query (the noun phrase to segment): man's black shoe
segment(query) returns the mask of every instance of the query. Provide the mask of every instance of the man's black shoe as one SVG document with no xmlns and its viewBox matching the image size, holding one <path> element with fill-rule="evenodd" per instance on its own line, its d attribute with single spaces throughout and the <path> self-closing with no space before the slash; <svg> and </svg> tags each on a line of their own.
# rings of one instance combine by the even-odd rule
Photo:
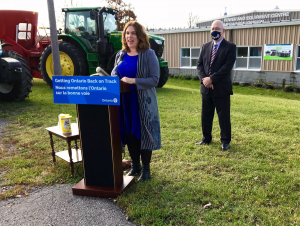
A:
<svg viewBox="0 0 300 226">
<path fill-rule="evenodd" d="M 224 143 L 223 142 L 221 147 L 223 152 L 224 151 L 225 151 L 229 149 L 230 148 L 229 144 Z"/>
<path fill-rule="evenodd" d="M 209 145 L 211 142 L 212 141 L 208 142 L 203 141 L 205 140 L 200 140 L 202 141 L 195 143 L 195 145 Z"/>
</svg>

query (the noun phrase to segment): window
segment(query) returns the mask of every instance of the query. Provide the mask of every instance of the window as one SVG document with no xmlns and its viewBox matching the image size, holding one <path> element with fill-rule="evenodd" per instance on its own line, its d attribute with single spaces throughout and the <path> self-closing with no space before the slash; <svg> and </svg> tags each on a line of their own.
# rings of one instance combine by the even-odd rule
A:
<svg viewBox="0 0 300 226">
<path fill-rule="evenodd" d="M 97 32 L 96 21 L 90 19 L 90 12 L 88 11 L 71 11 L 66 13 L 66 18 L 65 23 L 66 31 L 65 29 L 66 34 L 69 34 L 77 37 L 85 46 L 88 50 L 90 52 L 96 52 L 97 42 Z"/>
<path fill-rule="evenodd" d="M 31 24 L 30 23 L 26 24 L 28 23 L 20 23 L 19 26 L 19 31 L 27 31 L 25 30 L 30 31 L 31 31 Z M 28 30 L 27 28 L 28 25 Z"/>
<path fill-rule="evenodd" d="M 66 15 L 66 33 L 69 34 L 79 36 L 84 35 L 87 29 L 85 22 L 86 21 L 85 19 L 89 16 L 89 12 L 68 12 Z"/>
<path fill-rule="evenodd" d="M 26 40 L 27 38 L 27 40 L 31 39 L 31 28 L 32 30 L 31 26 L 32 27 L 30 23 L 26 24 L 28 23 L 20 23 L 18 26 L 18 39 Z"/>
<path fill-rule="evenodd" d="M 180 65 L 182 67 L 196 67 L 197 65 L 197 61 L 199 57 L 200 53 L 200 48 L 198 47 L 193 47 L 189 48 L 181 48 L 181 52 Z"/>
<path fill-rule="evenodd" d="M 296 48 L 296 71 L 300 71 L 300 46 L 299 44 Z"/>
<path fill-rule="evenodd" d="M 111 14 L 107 13 L 103 13 L 104 29 L 104 35 L 110 35 L 111 32 L 115 32 L 118 31 L 117 26 L 116 19 L 115 21 L 115 16 Z"/>
<path fill-rule="evenodd" d="M 235 69 L 261 69 L 262 59 L 262 47 L 252 46 L 247 46 L 245 47 L 237 47 L 237 54 L 236 58 Z"/>
</svg>

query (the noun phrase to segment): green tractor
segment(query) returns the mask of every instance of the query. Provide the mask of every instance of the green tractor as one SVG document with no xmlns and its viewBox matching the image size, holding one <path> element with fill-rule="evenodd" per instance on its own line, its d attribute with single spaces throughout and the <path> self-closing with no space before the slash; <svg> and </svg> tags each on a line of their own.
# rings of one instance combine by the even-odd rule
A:
<svg viewBox="0 0 300 226">
<path fill-rule="evenodd" d="M 99 66 L 110 74 L 113 68 L 116 54 L 122 47 L 122 32 L 117 31 L 117 22 L 116 24 L 118 10 L 104 7 L 95 7 L 93 8 L 65 8 L 61 11 L 65 12 L 65 34 L 58 34 L 61 67 L 62 71 L 62 75 L 66 76 L 81 75 L 90 75 L 96 73 L 96 68 Z M 169 73 L 168 62 L 163 60 L 162 57 L 164 46 L 164 38 L 157 36 L 148 34 L 151 47 L 155 52 L 159 62 L 160 68 L 160 78 L 157 87 L 163 87 L 167 81 Z M 49 86 L 52 87 L 52 76 L 54 76 L 54 69 L 53 67 L 51 45 L 45 48 L 40 58 L 40 67 L 41 73 L 44 79 Z"/>
</svg>

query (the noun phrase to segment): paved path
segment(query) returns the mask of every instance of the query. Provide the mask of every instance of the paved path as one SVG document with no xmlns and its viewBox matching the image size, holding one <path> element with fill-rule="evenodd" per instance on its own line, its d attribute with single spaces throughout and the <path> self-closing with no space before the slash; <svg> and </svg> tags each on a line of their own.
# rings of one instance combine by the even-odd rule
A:
<svg viewBox="0 0 300 226">
<path fill-rule="evenodd" d="M 126 216 L 118 206 L 114 203 L 112 199 L 105 199 L 89 197 L 73 196 L 71 187 L 74 185 L 68 184 L 58 185 L 50 187 L 45 187 L 37 189 L 28 196 L 26 197 L 9 199 L 0 201 L 0 225 L 3 226 L 66 226 L 76 226 L 120 226 L 131 226 L 136 225 L 131 222 L 126 220 Z"/>
<path fill-rule="evenodd" d="M 36 189 L 26 197 L 9 199 L 0 201 L 0 226 L 70 226 L 134 226 L 135 224 L 126 220 L 126 216 L 118 206 L 114 203 L 112 199 L 105 199 L 89 197 L 73 196 L 72 191 L 72 184 L 66 184 L 62 185 L 57 185 L 49 187 L 44 187 Z M 1 140 L 5 133 L 5 128 L 9 123 L 8 121 L 0 117 L 0 149 L 2 145 Z"/>
</svg>

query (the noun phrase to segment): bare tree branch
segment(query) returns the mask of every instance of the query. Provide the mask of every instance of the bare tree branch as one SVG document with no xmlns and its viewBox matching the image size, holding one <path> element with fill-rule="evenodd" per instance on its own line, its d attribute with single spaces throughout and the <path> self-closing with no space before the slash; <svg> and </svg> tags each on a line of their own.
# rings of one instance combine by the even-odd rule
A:
<svg viewBox="0 0 300 226">
<path fill-rule="evenodd" d="M 199 19 L 198 15 L 193 15 L 191 11 L 188 15 L 188 19 L 187 23 L 188 27 L 192 27 L 196 25 L 196 22 L 200 21 L 199 20 Z"/>
<path fill-rule="evenodd" d="M 62 28 L 62 30 L 64 30 L 65 14 L 66 13 L 61 11 L 63 10 L 60 8 L 56 8 L 57 22 L 57 28 Z M 76 7 L 80 6 L 78 2 L 78 0 L 64 0 L 64 3 L 63 8 L 67 8 Z"/>
</svg>

